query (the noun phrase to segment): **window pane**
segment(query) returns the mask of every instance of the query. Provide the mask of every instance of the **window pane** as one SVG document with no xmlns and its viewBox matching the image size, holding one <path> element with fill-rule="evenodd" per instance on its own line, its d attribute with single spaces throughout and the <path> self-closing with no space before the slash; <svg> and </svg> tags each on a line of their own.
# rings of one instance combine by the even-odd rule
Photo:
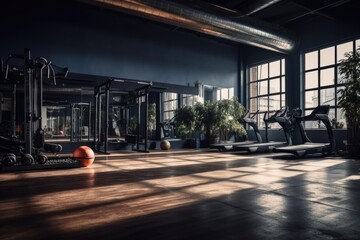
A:
<svg viewBox="0 0 360 240">
<path fill-rule="evenodd" d="M 229 88 L 229 99 L 233 98 L 234 96 L 234 88 Z"/>
<path fill-rule="evenodd" d="M 268 94 L 268 82 L 267 80 L 265 81 L 260 81 L 259 84 L 259 95 L 263 95 Z"/>
<path fill-rule="evenodd" d="M 329 114 L 328 115 L 330 122 L 330 124 L 332 120 L 335 119 L 335 109 L 333 108 L 329 110 Z M 319 120 L 319 124 L 320 128 L 326 128 L 324 124 L 320 121 Z"/>
<path fill-rule="evenodd" d="M 335 118 L 336 118 L 335 114 L 335 110 L 333 107 L 331 110 L 330 108 L 329 115 L 328 114 L 330 121 Z"/>
<path fill-rule="evenodd" d="M 222 89 L 221 90 L 221 100 L 225 99 L 229 99 L 229 90 L 226 88 Z"/>
<path fill-rule="evenodd" d="M 287 95 L 283 94 L 281 96 L 281 107 L 285 107 L 286 105 L 286 96 Z"/>
<path fill-rule="evenodd" d="M 281 107 L 280 95 L 273 95 L 269 96 L 269 108 L 270 112 L 272 110 L 279 110 Z"/>
<path fill-rule="evenodd" d="M 257 75 L 257 67 L 251 67 L 249 71 L 250 81 L 250 82 L 258 80 Z"/>
<path fill-rule="evenodd" d="M 360 40 L 356 40 L 356 49 L 360 47 Z"/>
<path fill-rule="evenodd" d="M 339 108 L 337 110 L 337 122 L 340 124 L 337 124 L 341 126 L 342 124 L 342 128 L 346 128 L 347 127 L 346 122 L 345 115 L 343 109 Z"/>
<path fill-rule="evenodd" d="M 164 112 L 164 120 L 171 120 L 173 118 L 174 114 L 174 112 L 170 111 L 172 112 Z"/>
<path fill-rule="evenodd" d="M 216 91 L 216 101 L 221 100 L 221 91 L 222 90 L 218 89 Z"/>
<path fill-rule="evenodd" d="M 278 78 L 270 80 L 270 93 L 276 93 L 280 92 L 280 78 Z"/>
<path fill-rule="evenodd" d="M 168 119 L 170 119 L 170 120 L 174 118 L 174 111 L 170 111 L 172 112 L 168 112 Z"/>
<path fill-rule="evenodd" d="M 255 113 L 257 111 L 258 107 L 258 100 L 257 98 L 254 98 L 250 99 L 250 113 Z"/>
<path fill-rule="evenodd" d="M 268 111 L 268 96 L 264 96 L 266 97 L 260 97 L 259 100 L 259 108 L 257 108 L 261 111 Z"/>
<path fill-rule="evenodd" d="M 318 88 L 318 71 L 312 71 L 310 72 L 306 72 L 305 75 L 305 89 L 316 88 Z"/>
<path fill-rule="evenodd" d="M 256 82 L 252 83 L 250 83 L 250 91 L 249 93 L 250 97 L 256 97 L 258 96 L 257 89 L 258 83 Z"/>
<path fill-rule="evenodd" d="M 341 96 L 341 90 L 345 89 L 343 88 L 345 87 L 337 87 L 337 94 L 336 92 L 337 97 L 337 101 L 338 101 L 340 96 Z"/>
<path fill-rule="evenodd" d="M 346 80 L 344 76 L 344 74 L 340 74 L 339 67 L 337 73 L 338 73 L 337 78 L 337 84 L 343 84 L 347 81 Z"/>
<path fill-rule="evenodd" d="M 318 91 L 316 90 L 312 90 L 314 91 L 306 91 L 305 94 L 305 108 L 312 108 L 318 106 Z"/>
<path fill-rule="evenodd" d="M 320 65 L 321 67 L 330 65 L 335 64 L 335 47 L 331 47 L 327 48 L 320 50 Z"/>
<path fill-rule="evenodd" d="M 335 89 L 333 88 L 328 88 L 326 89 L 321 89 L 320 92 L 320 105 L 329 105 L 334 106 L 335 104 Z"/>
<path fill-rule="evenodd" d="M 265 64 L 258 66 L 258 79 L 263 79 L 268 78 L 268 64 Z"/>
<path fill-rule="evenodd" d="M 285 92 L 285 77 L 282 77 L 281 80 L 281 92 Z"/>
<path fill-rule="evenodd" d="M 282 59 L 281 62 L 281 74 L 284 75 L 285 75 L 285 59 Z"/>
<path fill-rule="evenodd" d="M 177 95 L 178 94 L 174 93 L 165 92 L 164 95 L 164 101 L 172 100 L 177 99 Z"/>
<path fill-rule="evenodd" d="M 168 111 L 170 108 L 168 103 L 164 103 L 163 105 L 163 109 L 164 111 Z"/>
<path fill-rule="evenodd" d="M 315 52 L 310 52 L 305 54 L 305 70 L 313 69 L 318 67 L 318 51 L 313 51 Z"/>
<path fill-rule="evenodd" d="M 327 68 L 329 69 L 324 69 L 320 71 L 320 86 L 323 86 L 334 85 L 334 68 Z"/>
<path fill-rule="evenodd" d="M 275 61 L 270 63 L 269 65 L 270 71 L 269 75 L 270 79 L 272 77 L 279 76 L 280 74 L 280 59 L 279 61 Z"/>
<path fill-rule="evenodd" d="M 184 94 L 183 97 L 183 106 L 193 106 L 195 102 L 195 97 L 192 95 L 188 94 Z"/>
<path fill-rule="evenodd" d="M 305 128 L 319 128 L 319 126 L 318 121 L 305 121 Z M 310 115 L 313 110 L 306 110 L 304 114 L 305 116 Z"/>
<path fill-rule="evenodd" d="M 259 128 L 264 128 L 265 126 L 265 124 L 263 120 L 264 116 L 264 113 L 259 113 L 257 116 L 257 121 Z"/>
<path fill-rule="evenodd" d="M 341 44 L 337 46 L 337 61 L 340 61 L 338 60 L 344 59 L 344 54 L 347 52 L 353 51 L 353 43 L 352 41 L 350 42 L 346 42 L 348 43 Z"/>
</svg>

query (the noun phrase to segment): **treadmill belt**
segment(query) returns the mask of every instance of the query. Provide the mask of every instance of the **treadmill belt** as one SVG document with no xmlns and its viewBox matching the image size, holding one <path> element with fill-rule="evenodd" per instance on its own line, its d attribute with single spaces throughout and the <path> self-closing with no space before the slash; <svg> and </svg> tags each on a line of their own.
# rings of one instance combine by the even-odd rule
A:
<svg viewBox="0 0 360 240">
<path fill-rule="evenodd" d="M 324 149 L 331 147 L 329 143 L 306 143 L 304 144 L 296 145 L 280 147 L 275 148 L 273 151 L 277 153 L 290 153 L 295 155 L 301 157 L 305 156 L 307 153 L 323 153 Z"/>
<path fill-rule="evenodd" d="M 234 142 L 224 143 L 212 144 L 211 143 L 210 148 L 215 149 L 213 148 L 220 150 L 229 150 L 233 149 L 233 146 L 244 145 L 252 144 L 256 142 L 253 141 L 246 141 L 242 142 Z"/>
<path fill-rule="evenodd" d="M 264 143 L 260 143 L 241 145 L 235 145 L 234 148 L 236 150 L 241 150 L 251 152 L 269 151 L 275 148 L 275 147 L 284 146 L 288 144 L 285 142 L 279 142 L 271 141 L 269 142 Z"/>
</svg>

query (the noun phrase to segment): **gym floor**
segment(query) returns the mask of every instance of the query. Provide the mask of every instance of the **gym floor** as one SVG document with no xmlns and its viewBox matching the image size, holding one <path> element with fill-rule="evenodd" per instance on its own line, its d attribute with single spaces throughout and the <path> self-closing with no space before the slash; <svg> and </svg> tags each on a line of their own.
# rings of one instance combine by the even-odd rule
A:
<svg viewBox="0 0 360 240">
<path fill-rule="evenodd" d="M 309 157 L 305 159 L 296 159 L 275 154 L 262 154 L 254 155 L 234 153 L 187 150 L 177 151 L 155 151 L 149 154 L 133 153 L 98 156 L 93 165 L 86 168 L 7 173 L 0 173 L 0 239 L 167 239 L 302 239 L 360 239 L 360 161 L 335 157 Z"/>
</svg>

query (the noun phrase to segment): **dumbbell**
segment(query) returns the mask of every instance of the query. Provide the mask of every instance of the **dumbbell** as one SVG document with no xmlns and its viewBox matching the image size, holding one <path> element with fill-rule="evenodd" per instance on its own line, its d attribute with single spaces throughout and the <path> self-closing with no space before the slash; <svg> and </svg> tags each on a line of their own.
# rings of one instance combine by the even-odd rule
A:
<svg viewBox="0 0 360 240">
<path fill-rule="evenodd" d="M 3 159 L 2 158 L 2 163 L 6 166 L 13 166 L 16 162 L 16 155 L 12 153 L 7 153 Z"/>
<path fill-rule="evenodd" d="M 34 159 L 31 154 L 26 154 L 22 155 L 21 159 L 21 163 L 26 166 L 29 166 L 33 164 L 34 160 Z"/>
<path fill-rule="evenodd" d="M 48 159 L 46 155 L 44 155 L 41 151 L 38 155 L 37 153 L 36 160 L 39 164 L 44 164 L 46 163 Z"/>
</svg>

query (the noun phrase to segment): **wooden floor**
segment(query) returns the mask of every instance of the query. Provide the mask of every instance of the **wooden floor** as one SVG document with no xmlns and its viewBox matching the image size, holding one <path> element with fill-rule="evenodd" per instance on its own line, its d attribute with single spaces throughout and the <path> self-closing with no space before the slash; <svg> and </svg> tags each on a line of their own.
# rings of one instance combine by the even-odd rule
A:
<svg viewBox="0 0 360 240">
<path fill-rule="evenodd" d="M 324 158 L 316 157 L 299 160 L 274 154 L 252 155 L 246 154 L 188 150 L 188 151 L 156 152 L 149 154 L 130 153 L 106 156 L 98 156 L 93 165 L 86 168 L 7 173 L 0 173 L 0 239 L 197 239 L 360 239 L 360 161 L 332 157 Z"/>
</svg>

